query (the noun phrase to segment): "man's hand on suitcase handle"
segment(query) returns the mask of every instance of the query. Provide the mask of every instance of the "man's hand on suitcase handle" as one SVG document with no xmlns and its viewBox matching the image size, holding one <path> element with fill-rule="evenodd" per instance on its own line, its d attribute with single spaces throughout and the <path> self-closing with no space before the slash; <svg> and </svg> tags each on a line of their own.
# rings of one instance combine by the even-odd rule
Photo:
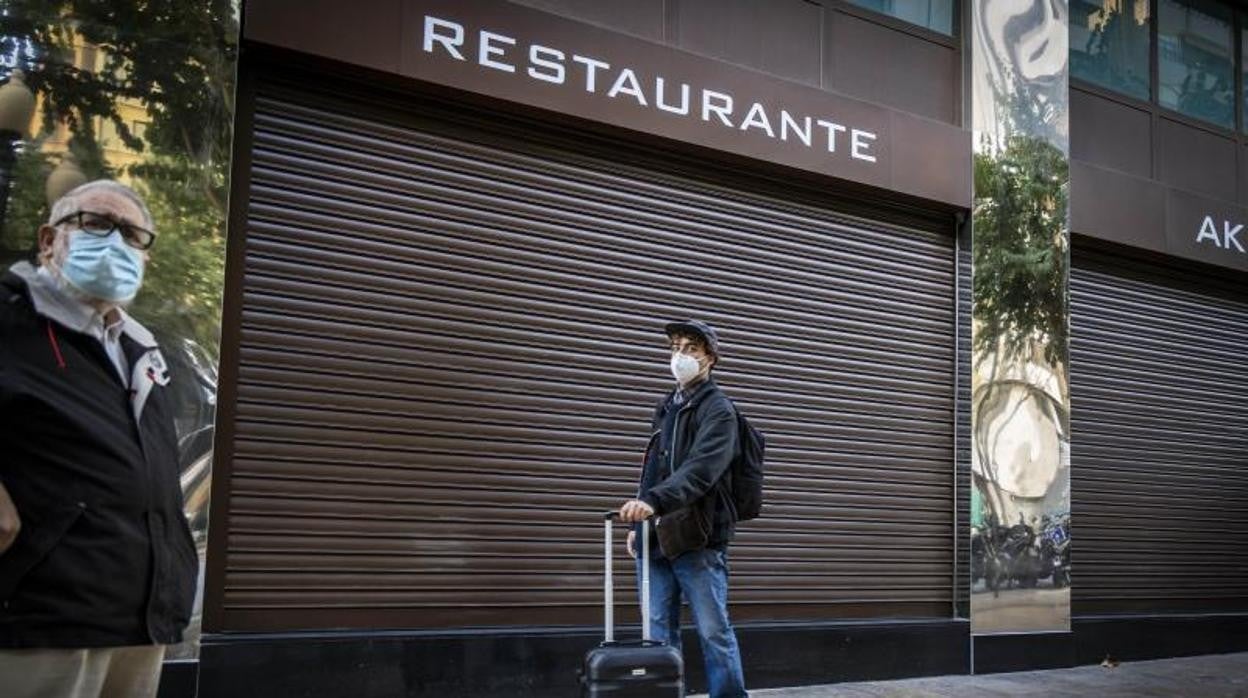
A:
<svg viewBox="0 0 1248 698">
<path fill-rule="evenodd" d="M 629 523 L 642 521 L 654 515 L 654 510 L 647 504 L 639 500 L 629 500 L 623 504 L 616 515 L 620 521 Z M 630 557 L 637 559 L 636 542 L 636 531 L 629 529 L 626 546 Z"/>
<path fill-rule="evenodd" d="M 654 511 L 651 506 L 642 501 L 633 499 L 626 502 L 622 505 L 619 511 L 619 517 L 622 522 L 631 523 L 642 521 L 654 515 Z"/>
</svg>

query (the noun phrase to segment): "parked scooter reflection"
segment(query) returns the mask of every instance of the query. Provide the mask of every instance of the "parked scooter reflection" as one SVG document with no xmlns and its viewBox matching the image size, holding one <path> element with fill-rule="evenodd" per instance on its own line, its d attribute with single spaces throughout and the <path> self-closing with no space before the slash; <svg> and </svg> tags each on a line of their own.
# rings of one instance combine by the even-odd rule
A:
<svg viewBox="0 0 1248 698">
<path fill-rule="evenodd" d="M 1046 587 L 1061 588 L 1069 586 L 1071 577 L 1069 543 L 1069 513 L 1053 516 L 1045 515 L 1037 522 L 1027 523 L 1020 512 L 1018 523 L 1008 526 L 999 524 L 995 516 L 990 514 L 983 527 L 973 527 L 971 535 L 971 580 L 973 590 L 982 580 L 984 589 L 992 591 L 996 597 L 1002 589 Z"/>
</svg>

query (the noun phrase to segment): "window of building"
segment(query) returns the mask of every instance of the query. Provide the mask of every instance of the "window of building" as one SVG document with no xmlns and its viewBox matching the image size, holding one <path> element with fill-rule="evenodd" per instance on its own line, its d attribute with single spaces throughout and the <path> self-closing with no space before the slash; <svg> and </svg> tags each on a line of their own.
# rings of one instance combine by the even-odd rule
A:
<svg viewBox="0 0 1248 698">
<path fill-rule="evenodd" d="M 123 147 L 114 122 L 108 118 L 101 118 L 97 120 L 96 133 L 97 142 L 102 148 L 107 149 L 118 148 Z"/>
<path fill-rule="evenodd" d="M 1241 128 L 1248 133 L 1248 16 L 1244 15 L 1240 15 L 1241 37 L 1241 45 L 1240 68 L 1242 75 L 1241 83 L 1243 92 L 1240 97 L 1241 103 L 1242 124 Z"/>
<path fill-rule="evenodd" d="M 1150 17 L 1149 0 L 1074 0 L 1071 4 L 1071 15 L 1069 28 L 1070 44 L 1071 76 L 1132 97 L 1144 100 L 1150 99 L 1150 67 L 1149 58 L 1150 36 Z"/>
<path fill-rule="evenodd" d="M 1231 129 L 1235 128 L 1235 65 L 1231 16 L 1229 10 L 1211 4 L 1198 6 L 1173 0 L 1158 0 L 1158 67 L 1159 73 L 1158 98 L 1161 105 L 1187 115 Z"/>
<path fill-rule="evenodd" d="M 852 4 L 877 12 L 895 17 L 902 20 L 949 36 L 953 36 L 954 12 L 955 0 L 847 0 Z"/>
</svg>

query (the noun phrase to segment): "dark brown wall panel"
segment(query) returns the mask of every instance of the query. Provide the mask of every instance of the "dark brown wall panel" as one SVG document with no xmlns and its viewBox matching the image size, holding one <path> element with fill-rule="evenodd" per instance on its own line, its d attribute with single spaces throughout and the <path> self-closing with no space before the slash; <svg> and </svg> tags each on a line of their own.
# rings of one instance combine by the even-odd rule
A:
<svg viewBox="0 0 1248 698">
<path fill-rule="evenodd" d="M 1248 406 L 1248 364 L 1239 359 L 1248 330 L 1248 309 L 1242 279 L 1132 260 L 1113 253 L 1076 246 L 1071 281 L 1072 491 L 1074 576 L 1072 610 L 1076 614 L 1185 611 L 1248 611 Z"/>
<path fill-rule="evenodd" d="M 1214 198 L 1235 202 L 1237 193 L 1236 178 L 1238 169 L 1235 145 L 1232 139 L 1205 130 L 1167 119 L 1162 117 L 1159 121 L 1159 177 L 1162 182 L 1170 186 Z"/>
<path fill-rule="evenodd" d="M 401 0 L 371 0 L 364 6 L 334 0 L 249 0 L 243 4 L 245 38 L 259 37 L 273 45 L 344 61 L 386 72 L 399 71 L 401 40 Z"/>
<path fill-rule="evenodd" d="M 821 79 L 822 8 L 804 0 L 674 0 L 674 44 L 682 49 L 764 71 L 782 77 L 819 87 Z"/>
<path fill-rule="evenodd" d="M 824 84 L 826 88 L 951 124 L 958 124 L 958 106 L 961 96 L 958 91 L 961 60 L 958 49 L 918 38 L 910 34 L 844 13 L 828 12 Z"/>
<path fill-rule="evenodd" d="M 664 0 L 630 0 L 626 2 L 604 2 L 600 0 L 511 0 L 512 2 L 566 17 L 582 21 L 661 43 L 665 38 L 666 4 Z"/>
<path fill-rule="evenodd" d="M 1099 95 L 1074 88 L 1070 90 L 1070 140 L 1071 157 L 1102 167 L 1145 178 L 1151 177 L 1151 114 L 1147 111 L 1123 104 Z"/>
<path fill-rule="evenodd" d="M 1154 180 L 1130 176 L 1071 158 L 1070 204 L 1072 232 L 1159 252 L 1166 252 L 1166 188 Z"/>
<path fill-rule="evenodd" d="M 600 622 L 601 513 L 633 493 L 653 402 L 670 381 L 661 323 L 672 316 L 701 315 L 721 327 L 725 353 L 719 380 L 769 436 L 768 496 L 764 518 L 743 526 L 733 552 L 733 609 L 738 620 L 947 615 L 952 603 L 953 252 L 951 234 L 854 221 L 797 197 L 770 193 L 760 180 L 686 176 L 673 157 L 649 160 L 620 143 L 600 152 L 586 138 L 408 99 L 401 112 L 325 100 L 267 84 L 257 102 L 247 232 L 238 393 L 229 469 L 230 504 L 221 627 L 230 630 L 354 627 L 439 627 Z M 622 582 L 619 603 L 633 600 Z"/>
</svg>

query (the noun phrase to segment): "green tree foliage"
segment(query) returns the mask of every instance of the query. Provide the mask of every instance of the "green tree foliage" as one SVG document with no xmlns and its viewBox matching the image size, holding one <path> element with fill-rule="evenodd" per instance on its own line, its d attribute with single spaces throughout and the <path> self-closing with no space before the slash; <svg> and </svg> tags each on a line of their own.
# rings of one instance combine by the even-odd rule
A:
<svg viewBox="0 0 1248 698">
<path fill-rule="evenodd" d="M 0 264 L 6 269 L 12 263 L 33 253 L 36 243 L 35 232 L 47 217 L 47 207 L 45 202 L 44 183 L 53 166 L 41 148 L 41 141 L 30 143 L 18 154 L 12 172 L 12 181 L 5 219 L 0 230 Z"/>
<path fill-rule="evenodd" d="M 1069 251 L 1066 233 L 1068 185 L 1068 162 L 1062 152 L 1043 139 L 1020 135 L 1007 137 L 1004 148 L 994 154 L 976 154 L 974 161 L 975 208 L 974 213 L 975 238 L 973 247 L 974 315 L 978 322 L 974 351 L 981 357 L 1003 351 L 1006 359 L 1026 358 L 1037 343 L 1044 345 L 1044 357 L 1053 367 L 1064 366 L 1068 342 L 1067 283 Z"/>
<path fill-rule="evenodd" d="M 41 98 L 44 131 L 64 122 L 72 133 L 71 146 L 88 178 L 126 174 L 148 200 L 159 234 L 144 290 L 133 312 L 162 337 L 189 337 L 216 352 L 223 275 L 224 237 L 238 29 L 236 0 L 8 0 L 0 17 L 0 54 L 13 57 L 27 75 L 26 82 Z M 19 164 L 4 241 L 8 248 L 13 237 L 30 236 L 46 216 L 43 181 L 49 164 L 28 147 Z M 94 125 L 100 120 L 110 121 L 126 146 L 143 153 L 144 161 L 116 174 L 106 170 Z M 75 42 L 86 42 L 103 56 L 102 68 L 93 71 L 77 67 Z M 147 113 L 146 132 L 137 135 L 123 117 L 122 102 L 140 103 Z"/>
<path fill-rule="evenodd" d="M 1015 85 L 1003 103 L 1003 127 L 997 138 L 984 142 L 974 157 L 973 268 L 974 366 L 986 374 L 977 384 L 972 397 L 976 466 L 972 473 L 980 503 L 998 523 L 1004 521 L 1005 503 L 1001 498 L 998 465 L 992 455 L 1007 424 L 1030 402 L 1057 429 L 1059 440 L 1069 436 L 1068 383 L 1067 377 L 1069 245 L 1067 231 L 1069 170 L 1066 155 L 1052 143 L 1060 142 L 1059 105 L 1039 92 Z M 1018 369 L 1041 361 L 1045 362 L 1057 379 L 1056 394 L 1019 374 Z"/>
<path fill-rule="evenodd" d="M 160 234 L 151 262 L 147 268 L 144 288 L 131 311 L 138 317 L 149 321 L 163 336 L 191 338 L 216 357 L 218 351 L 221 295 L 223 290 L 225 247 L 224 224 L 224 200 L 221 208 L 204 200 L 202 180 L 213 175 L 223 181 L 213 187 L 224 193 L 225 171 L 203 172 L 190 161 L 168 158 L 150 176 L 140 180 L 139 188 L 147 200 Z"/>
</svg>

